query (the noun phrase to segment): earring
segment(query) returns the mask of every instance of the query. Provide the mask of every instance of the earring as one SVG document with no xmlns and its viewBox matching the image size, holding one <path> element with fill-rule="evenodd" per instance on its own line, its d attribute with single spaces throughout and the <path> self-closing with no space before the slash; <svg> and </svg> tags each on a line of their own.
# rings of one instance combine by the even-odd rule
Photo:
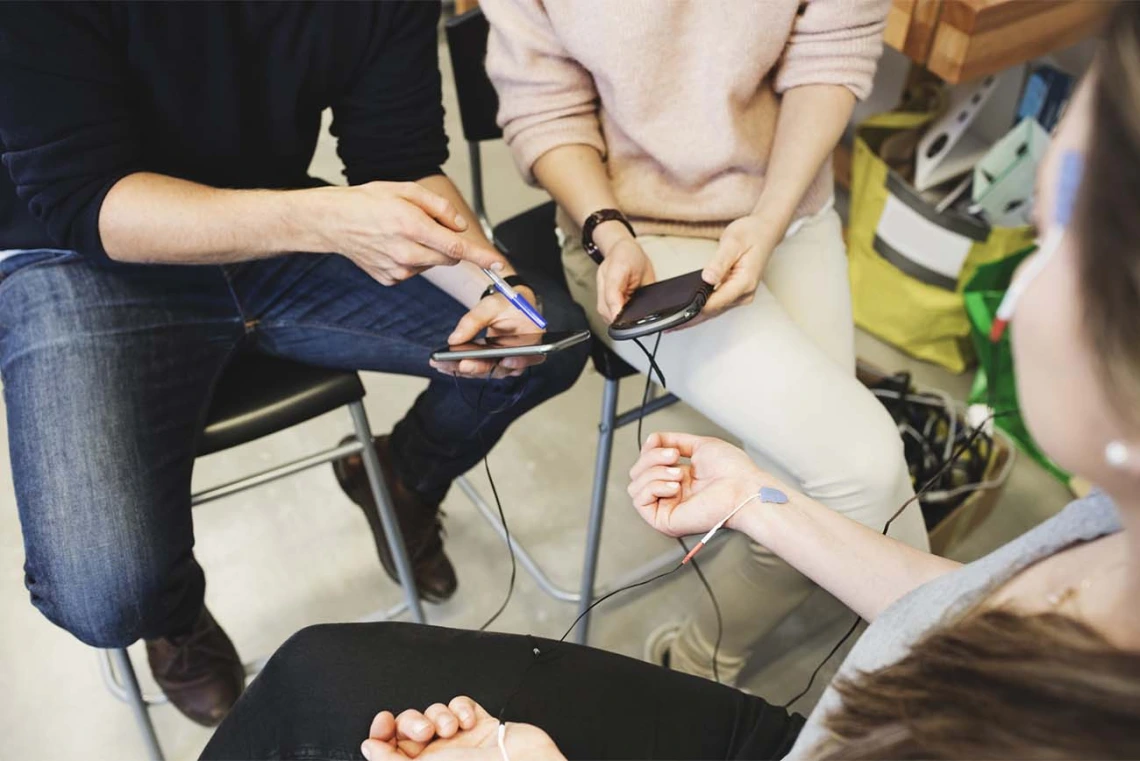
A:
<svg viewBox="0 0 1140 761">
<path fill-rule="evenodd" d="M 1118 469 L 1122 469 L 1127 465 L 1130 458 L 1130 454 L 1128 448 L 1122 441 L 1116 440 L 1110 442 L 1106 445 L 1104 454 L 1106 462 L 1112 467 Z"/>
</svg>

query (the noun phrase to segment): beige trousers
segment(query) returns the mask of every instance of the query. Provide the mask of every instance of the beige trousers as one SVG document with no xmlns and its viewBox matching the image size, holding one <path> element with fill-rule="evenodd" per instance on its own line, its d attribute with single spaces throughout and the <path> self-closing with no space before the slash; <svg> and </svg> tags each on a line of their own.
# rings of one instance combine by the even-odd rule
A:
<svg viewBox="0 0 1140 761">
<path fill-rule="evenodd" d="M 774 251 L 754 301 L 695 327 L 663 335 L 657 358 L 671 392 L 739 439 L 757 464 L 833 509 L 880 531 L 890 516 L 913 492 L 906 468 L 900 436 L 885 408 L 854 378 L 854 336 L 845 250 L 839 217 L 830 208 L 808 219 Z M 733 683 L 758 642 L 806 599 L 815 585 L 764 548 L 752 542 L 732 541 L 710 570 L 709 580 L 720 604 L 724 627 L 717 665 L 722 681 Z M 649 363 L 633 342 L 611 342 L 596 308 L 596 265 L 581 248 L 579 234 L 559 215 L 566 238 L 562 259 L 573 297 L 586 308 L 593 329 L 625 360 L 645 374 Z M 711 678 L 716 622 L 711 603 L 703 595 L 671 650 L 673 668 Z M 646 235 L 638 239 L 654 265 L 657 277 L 663 279 L 702 268 L 716 251 L 716 240 Z M 921 549 L 929 546 L 917 503 L 892 523 L 891 535 Z"/>
</svg>

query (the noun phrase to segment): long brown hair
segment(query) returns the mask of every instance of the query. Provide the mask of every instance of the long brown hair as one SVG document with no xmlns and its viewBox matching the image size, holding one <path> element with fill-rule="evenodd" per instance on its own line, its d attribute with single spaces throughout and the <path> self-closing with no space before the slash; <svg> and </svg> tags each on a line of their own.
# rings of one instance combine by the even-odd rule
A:
<svg viewBox="0 0 1140 761">
<path fill-rule="evenodd" d="M 1029 615 L 993 608 L 939 628 L 920 640 L 902 660 L 876 671 L 836 683 L 843 707 L 825 720 L 831 737 L 815 750 L 828 759 L 1140 759 L 1140 653 L 1116 648 L 1088 625 L 1057 612 Z"/>
<path fill-rule="evenodd" d="M 1130 422 L 1140 421 L 1140 8 L 1140 4 L 1134 2 L 1119 2 L 1106 27 L 1105 40 L 1096 63 L 1096 77 L 1092 111 L 1092 131 L 1087 151 L 1086 182 L 1082 183 L 1074 222 L 1080 240 L 1079 286 L 1085 314 L 1084 327 L 1115 405 Z"/>
<path fill-rule="evenodd" d="M 841 707 L 824 720 L 830 735 L 814 752 L 828 759 L 1076 759 L 1140 758 L 1140 652 L 1121 650 L 1080 620 L 1056 613 L 1026 615 L 999 608 L 971 614 L 932 631 L 914 645 L 904 659 L 878 670 L 838 681 Z M 1084 311 L 1084 329 L 1094 348 L 1106 386 L 1121 414 L 1140 421 L 1140 2 L 1121 2 L 1113 10 L 1095 66 L 1091 137 L 1074 221 L 1079 243 L 1079 288 Z"/>
</svg>

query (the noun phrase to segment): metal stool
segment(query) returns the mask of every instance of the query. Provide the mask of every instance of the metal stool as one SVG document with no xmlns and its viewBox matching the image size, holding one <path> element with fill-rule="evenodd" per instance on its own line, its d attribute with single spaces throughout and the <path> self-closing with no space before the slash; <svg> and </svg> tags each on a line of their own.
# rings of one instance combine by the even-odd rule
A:
<svg viewBox="0 0 1140 761">
<path fill-rule="evenodd" d="M 480 143 L 503 137 L 496 121 L 498 98 L 484 67 L 489 26 L 481 10 L 476 9 L 446 21 L 445 28 L 464 136 L 468 144 L 472 181 L 472 205 L 486 233 L 530 281 L 569 291 L 561 264 L 561 249 L 555 231 L 555 202 L 550 202 L 533 208 L 492 227 L 485 210 Z M 592 343 L 592 358 L 595 368 L 605 378 L 583 567 L 578 591 L 558 587 L 514 536 L 511 540 L 519 562 L 545 593 L 561 601 L 576 603 L 582 618 L 574 634 L 576 643 L 586 643 L 590 617 L 584 613 L 593 600 L 608 592 L 656 574 L 680 560 L 683 554 L 679 549 L 666 553 L 601 588 L 595 588 L 596 575 L 614 431 L 679 401 L 673 394 L 666 394 L 619 414 L 618 409 L 619 380 L 639 373 L 597 340 Z M 496 512 L 484 499 L 466 477 L 457 480 L 457 485 L 505 540 L 505 533 Z"/>
<path fill-rule="evenodd" d="M 249 354 L 237 357 L 223 374 L 210 406 L 207 423 L 198 444 L 198 457 L 219 452 L 291 427 L 338 408 L 348 407 L 357 440 L 191 495 L 193 507 L 304 471 L 355 454 L 361 454 L 388 543 L 396 564 L 405 601 L 389 610 L 365 619 L 384 620 L 409 611 L 414 620 L 423 624 L 425 619 L 416 590 L 411 568 L 375 450 L 371 445 L 373 437 L 362 401 L 365 391 L 357 373 L 319 368 L 263 355 Z M 111 693 L 130 706 L 150 758 L 159 761 L 164 757 L 149 712 L 149 706 L 166 702 L 164 696 L 144 696 L 126 649 L 100 650 L 101 673 Z M 247 674 L 255 674 L 260 668 L 261 662 L 246 664 Z"/>
</svg>

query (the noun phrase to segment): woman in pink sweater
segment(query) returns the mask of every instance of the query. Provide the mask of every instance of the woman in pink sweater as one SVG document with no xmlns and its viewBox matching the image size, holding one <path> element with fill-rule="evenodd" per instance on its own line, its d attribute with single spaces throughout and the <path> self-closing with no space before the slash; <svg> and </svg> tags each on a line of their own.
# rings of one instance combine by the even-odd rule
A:
<svg viewBox="0 0 1140 761">
<path fill-rule="evenodd" d="M 560 207 L 559 225 L 565 235 L 563 262 L 572 293 L 586 308 L 600 337 L 638 286 L 699 269 L 715 289 L 700 317 L 681 331 L 664 336 L 657 359 L 674 393 L 738 438 L 756 462 L 825 505 L 878 530 L 912 492 L 899 436 L 887 412 L 854 378 L 854 337 L 843 232 L 832 206 L 833 181 L 829 159 L 857 101 L 870 90 L 889 0 L 620 0 L 481 0 L 492 28 L 486 65 L 500 97 L 499 121 L 521 173 L 550 192 Z M 711 579 L 725 618 L 717 666 L 721 677 L 734 682 L 756 643 L 802 603 L 815 586 L 760 545 L 739 540 L 713 565 Z M 710 678 L 717 624 L 709 600 L 701 600 L 692 618 L 659 628 L 647 646 L 651 659 Z M 892 523 L 891 534 L 922 550 L 928 546 L 922 518 L 916 505 Z M 581 230 L 594 215 L 593 241 L 603 257 L 599 267 L 585 252 Z M 647 362 L 630 342 L 611 347 L 644 373 Z"/>
</svg>

